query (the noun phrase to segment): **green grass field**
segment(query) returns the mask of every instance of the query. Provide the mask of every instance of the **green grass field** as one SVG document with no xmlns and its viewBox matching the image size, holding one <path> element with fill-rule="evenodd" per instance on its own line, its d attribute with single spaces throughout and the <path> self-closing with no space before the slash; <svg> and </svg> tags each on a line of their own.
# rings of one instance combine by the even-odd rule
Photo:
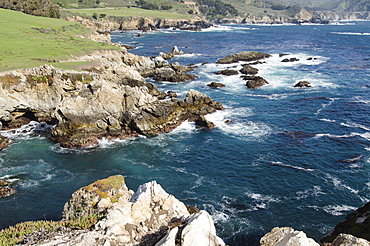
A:
<svg viewBox="0 0 370 246">
<path fill-rule="evenodd" d="M 105 43 L 99 43 L 85 38 L 81 38 L 82 35 L 87 35 L 89 31 L 81 25 L 74 23 L 61 20 L 27 15 L 19 12 L 4 9 L 0 9 L 0 72 L 9 70 L 39 66 L 45 64 L 52 64 L 58 67 L 58 63 L 53 63 L 53 61 L 61 60 L 84 54 L 97 49 L 118 49 L 117 47 L 109 45 Z M 68 66 L 66 63 L 62 66 Z"/>
<path fill-rule="evenodd" d="M 130 8 L 123 7 L 121 8 L 107 8 L 85 9 L 71 9 L 67 10 L 70 11 L 74 13 L 84 14 L 88 16 L 92 16 L 94 12 L 100 15 L 101 14 L 105 14 L 106 16 L 127 17 L 132 17 L 130 16 L 139 17 L 145 17 L 162 18 L 185 19 L 190 19 L 194 18 L 190 15 L 186 14 L 179 14 L 171 12 L 162 11 L 154 10 L 149 10 L 132 7 Z"/>
</svg>

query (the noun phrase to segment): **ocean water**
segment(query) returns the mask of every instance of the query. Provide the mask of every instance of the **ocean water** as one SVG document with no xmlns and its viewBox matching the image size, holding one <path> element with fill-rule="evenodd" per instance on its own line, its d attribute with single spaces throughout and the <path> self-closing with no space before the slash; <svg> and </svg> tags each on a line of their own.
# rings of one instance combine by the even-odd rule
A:
<svg viewBox="0 0 370 246">
<path fill-rule="evenodd" d="M 318 241 L 349 213 L 370 200 L 370 31 L 370 22 L 348 22 L 327 25 L 238 25 L 218 26 L 199 32 L 163 30 L 143 34 L 143 37 L 137 37 L 136 32 L 112 33 L 113 41 L 136 46 L 132 53 L 148 56 L 156 55 L 160 52 L 169 52 L 175 44 L 186 53 L 171 60 L 185 64 L 194 64 L 198 67 L 192 72 L 199 77 L 194 81 L 182 83 L 155 83 L 162 91 L 173 90 L 183 99 L 189 89 L 195 89 L 223 103 L 225 110 L 206 116 L 218 126 L 211 130 L 197 129 L 192 122 L 185 122 L 172 132 L 149 138 L 139 137 L 116 141 L 102 140 L 97 148 L 64 150 L 41 135 L 20 130 L 16 132 L 2 132 L 13 139 L 14 144 L 0 152 L 0 177 L 15 176 L 19 179 L 16 194 L 0 200 L 0 229 L 21 221 L 41 219 L 60 219 L 63 206 L 75 190 L 92 182 L 110 175 L 121 174 L 125 176 L 128 187 L 135 191 L 140 184 L 153 180 L 161 184 L 165 190 L 187 204 L 207 210 L 215 221 L 218 235 L 229 245 L 259 245 L 259 238 L 276 226 L 288 226 L 305 231 L 308 236 Z M 238 70 L 243 63 L 218 65 L 214 62 L 230 53 L 252 50 L 273 54 L 263 64 L 254 65 L 270 84 L 251 91 L 239 76 L 215 76 L 214 72 L 230 67 Z M 312 88 L 294 88 L 295 83 L 302 80 L 310 81 Z M 219 89 L 211 89 L 206 85 L 213 81 L 224 83 L 226 87 Z M 284 58 L 299 58 L 297 62 L 280 62 Z M 279 57 L 279 53 L 288 53 L 286 57 Z M 232 120 L 229 125 L 224 120 Z"/>
</svg>

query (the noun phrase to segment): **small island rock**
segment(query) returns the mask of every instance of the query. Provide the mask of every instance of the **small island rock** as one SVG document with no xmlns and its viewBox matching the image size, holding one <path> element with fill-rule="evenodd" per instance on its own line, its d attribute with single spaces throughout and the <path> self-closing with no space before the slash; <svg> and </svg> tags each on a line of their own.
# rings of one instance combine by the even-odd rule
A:
<svg viewBox="0 0 370 246">
<path fill-rule="evenodd" d="M 206 85 L 212 88 L 221 88 L 226 86 L 222 83 L 216 82 L 212 82 L 209 84 Z"/>
<path fill-rule="evenodd" d="M 306 87 L 312 87 L 310 83 L 307 81 L 300 81 L 293 87 L 301 87 L 299 88 Z"/>
<path fill-rule="evenodd" d="M 223 58 L 219 59 L 216 63 L 221 64 L 228 64 L 237 62 L 242 61 L 255 61 L 267 58 L 271 56 L 270 54 L 258 52 L 256 51 L 242 51 L 242 52 L 231 54 Z"/>
</svg>

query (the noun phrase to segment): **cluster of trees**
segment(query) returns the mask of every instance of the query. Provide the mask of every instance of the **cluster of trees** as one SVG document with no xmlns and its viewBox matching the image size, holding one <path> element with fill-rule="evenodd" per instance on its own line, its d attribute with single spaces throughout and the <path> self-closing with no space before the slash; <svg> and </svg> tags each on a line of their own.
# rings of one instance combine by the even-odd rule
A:
<svg viewBox="0 0 370 246">
<path fill-rule="evenodd" d="M 228 16 L 235 16 L 239 15 L 238 11 L 230 4 L 227 4 L 219 0 L 198 0 L 199 8 L 200 11 L 205 15 L 212 18 L 222 18 Z"/>
<path fill-rule="evenodd" d="M 145 1 L 146 0 L 139 0 L 135 1 L 137 7 L 144 9 L 153 10 L 168 10 L 172 9 L 172 6 L 170 5 L 159 5 Z"/>
<path fill-rule="evenodd" d="M 38 16 L 48 17 L 55 18 L 59 18 L 60 16 L 59 10 L 59 6 L 52 3 L 51 0 L 0 0 L 0 8 L 2 8 L 14 10 L 22 12 L 28 14 Z"/>
<path fill-rule="evenodd" d="M 294 15 L 298 13 L 302 8 L 301 6 L 297 4 L 295 5 L 291 5 L 287 6 L 282 4 L 275 3 L 270 1 L 263 1 L 257 0 L 253 2 L 253 5 L 260 8 L 269 8 L 273 10 L 286 10 L 288 14 L 293 16 Z"/>
</svg>

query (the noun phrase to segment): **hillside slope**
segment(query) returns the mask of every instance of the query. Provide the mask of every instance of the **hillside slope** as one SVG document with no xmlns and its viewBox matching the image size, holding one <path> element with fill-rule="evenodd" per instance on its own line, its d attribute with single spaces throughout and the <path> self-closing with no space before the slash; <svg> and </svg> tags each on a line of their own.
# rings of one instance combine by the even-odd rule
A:
<svg viewBox="0 0 370 246">
<path fill-rule="evenodd" d="M 61 20 L 42 17 L 31 16 L 23 13 L 10 10 L 0 9 L 0 36 L 2 37 L 0 40 L 0 71 L 5 71 L 14 69 L 32 67 L 42 65 L 46 63 L 52 63 L 62 59 L 66 59 L 72 56 L 85 54 L 96 49 L 118 49 L 117 47 L 109 45 L 106 43 L 99 43 L 83 37 L 91 36 L 91 31 L 79 24 Z"/>
</svg>

